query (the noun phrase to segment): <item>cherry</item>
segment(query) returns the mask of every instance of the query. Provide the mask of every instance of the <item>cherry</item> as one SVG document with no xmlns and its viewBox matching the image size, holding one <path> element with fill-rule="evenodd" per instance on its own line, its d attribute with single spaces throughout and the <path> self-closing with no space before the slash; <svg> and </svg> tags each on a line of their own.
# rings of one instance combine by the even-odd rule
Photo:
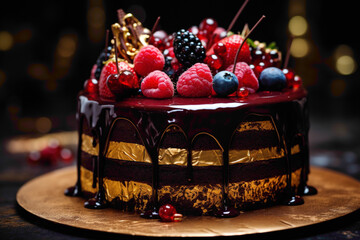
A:
<svg viewBox="0 0 360 240">
<path fill-rule="evenodd" d="M 226 53 L 227 50 L 225 44 L 221 42 L 218 42 L 214 47 L 214 53 L 219 56 L 222 57 L 224 57 Z"/>
<path fill-rule="evenodd" d="M 210 68 L 210 69 L 217 70 L 221 68 L 223 64 L 223 63 L 222 59 L 217 56 L 218 55 L 213 54 L 208 56 L 207 56 L 204 61 Z"/>
<path fill-rule="evenodd" d="M 99 92 L 99 86 L 98 81 L 94 78 L 90 78 L 92 79 L 87 79 L 84 84 L 84 91 L 90 94 L 98 94 Z"/>
<path fill-rule="evenodd" d="M 121 71 L 119 74 L 110 74 L 107 79 L 106 81 L 107 85 L 111 92 L 112 92 L 116 95 L 118 94 L 120 95 L 125 93 L 133 88 L 134 76 L 132 72 L 128 70 L 123 70 L 125 71 Z"/>
<path fill-rule="evenodd" d="M 199 30 L 202 31 L 202 30 L 206 30 L 207 34 L 210 35 L 214 32 L 218 25 L 216 21 L 214 19 L 210 18 L 204 18 L 206 19 L 202 20 L 199 26 Z"/>
<path fill-rule="evenodd" d="M 176 209 L 170 204 L 164 204 L 166 205 L 162 205 L 159 209 L 159 215 L 162 221 L 166 222 L 170 222 L 174 221 L 174 216 L 176 213 Z"/>
</svg>

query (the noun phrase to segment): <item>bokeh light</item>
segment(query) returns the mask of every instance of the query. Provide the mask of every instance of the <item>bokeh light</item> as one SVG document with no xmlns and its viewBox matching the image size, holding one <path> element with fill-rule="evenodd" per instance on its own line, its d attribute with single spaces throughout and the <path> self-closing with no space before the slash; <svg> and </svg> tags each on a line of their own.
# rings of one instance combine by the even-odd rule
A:
<svg viewBox="0 0 360 240">
<path fill-rule="evenodd" d="M 290 50 L 292 56 L 297 58 L 301 58 L 306 56 L 308 53 L 310 49 L 309 44 L 307 40 L 303 38 L 294 38 L 292 42 L 292 44 Z"/>
<path fill-rule="evenodd" d="M 9 32 L 5 31 L 0 31 L 0 51 L 6 51 L 10 50 L 13 45 L 13 37 Z"/>
<path fill-rule="evenodd" d="M 356 63 L 355 62 L 352 56 L 345 55 L 340 57 L 336 60 L 336 68 L 339 73 L 343 75 L 349 75 L 353 73 L 354 73 Z"/>
<path fill-rule="evenodd" d="M 58 44 L 57 49 L 57 51 L 60 57 L 66 58 L 70 57 L 75 53 L 76 47 L 76 40 L 74 36 L 68 35 L 64 35 L 66 36 L 61 37 Z"/>
<path fill-rule="evenodd" d="M 49 118 L 45 117 L 41 117 L 37 119 L 36 118 L 35 124 L 36 130 L 40 133 L 47 133 L 51 130 L 52 124 L 51 120 Z"/>
<path fill-rule="evenodd" d="M 290 33 L 295 36 L 301 36 L 305 34 L 308 28 L 308 24 L 306 20 L 303 16 L 295 16 L 290 19 L 288 26 Z"/>
</svg>

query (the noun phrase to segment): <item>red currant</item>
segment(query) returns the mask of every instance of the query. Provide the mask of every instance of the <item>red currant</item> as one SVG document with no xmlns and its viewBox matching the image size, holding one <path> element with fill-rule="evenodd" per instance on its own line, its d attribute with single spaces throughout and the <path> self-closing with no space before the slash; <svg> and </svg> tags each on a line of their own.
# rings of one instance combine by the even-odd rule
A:
<svg viewBox="0 0 360 240">
<path fill-rule="evenodd" d="M 302 86 L 302 80 L 300 76 L 296 75 L 295 74 L 292 84 L 293 89 L 296 89 Z"/>
<path fill-rule="evenodd" d="M 203 20 L 202 21 L 199 26 L 200 31 L 204 30 L 208 31 L 206 32 L 211 35 L 214 32 L 218 25 L 216 21 L 214 19 L 210 18 L 207 18 Z"/>
<path fill-rule="evenodd" d="M 210 68 L 210 69 L 217 70 L 221 68 L 223 64 L 223 63 L 222 59 L 217 56 L 218 55 L 213 54 L 208 56 L 207 56 L 204 61 Z"/>
<path fill-rule="evenodd" d="M 158 48 L 161 52 L 162 51 L 165 49 L 165 45 L 162 39 L 158 38 L 159 37 L 152 36 L 149 41 L 149 44 L 154 46 Z"/>
<path fill-rule="evenodd" d="M 174 52 L 173 47 L 168 47 L 170 48 L 165 49 L 163 52 L 164 57 L 168 57 L 167 56 L 174 58 L 175 56 Z"/>
<path fill-rule="evenodd" d="M 254 71 L 254 72 L 257 77 L 258 79 L 261 73 L 266 67 L 265 63 L 263 62 L 259 62 L 258 65 L 255 66 Z"/>
<path fill-rule="evenodd" d="M 177 58 L 173 58 L 171 62 L 171 65 L 172 69 L 176 72 L 181 68 L 181 64 L 178 62 Z"/>
<path fill-rule="evenodd" d="M 247 88 L 243 87 L 241 87 L 238 91 L 238 97 L 242 98 L 246 98 L 249 94 L 249 90 Z"/>
<path fill-rule="evenodd" d="M 99 88 L 98 81 L 96 79 L 92 78 L 87 80 L 86 80 L 84 84 L 84 90 L 86 93 L 93 94 L 98 94 L 99 92 Z"/>
<path fill-rule="evenodd" d="M 164 41 L 168 36 L 166 32 L 162 30 L 157 30 L 159 31 L 155 31 L 153 35 L 155 38 L 159 38 L 160 40 Z"/>
<path fill-rule="evenodd" d="M 294 79 L 294 75 L 295 77 L 293 70 L 288 68 L 285 68 L 282 70 L 286 78 L 287 82 L 287 86 L 290 87 L 291 87 Z"/>
<path fill-rule="evenodd" d="M 218 42 L 214 47 L 214 53 L 219 56 L 224 57 L 226 53 L 227 49 L 226 50 L 226 45 L 223 43 L 222 42 Z"/>
<path fill-rule="evenodd" d="M 162 221 L 166 222 L 170 222 L 174 221 L 174 216 L 176 213 L 176 209 L 170 204 L 164 204 L 166 205 L 162 205 L 159 209 L 159 215 Z"/>
<path fill-rule="evenodd" d="M 32 165 L 36 165 L 39 164 L 41 159 L 41 155 L 40 151 L 32 151 L 28 154 L 27 159 L 28 163 Z"/>
<path fill-rule="evenodd" d="M 205 49 L 206 49 L 207 44 L 209 40 L 207 33 L 205 30 L 201 30 L 203 31 L 199 31 L 199 33 L 197 35 L 198 38 L 201 42 Z"/>
<path fill-rule="evenodd" d="M 173 43 L 174 37 L 172 33 L 171 35 L 167 35 L 169 36 L 164 40 L 165 49 L 172 47 L 173 47 Z"/>
<path fill-rule="evenodd" d="M 257 65 L 261 62 L 263 62 L 265 57 L 264 58 L 264 54 L 260 49 L 256 49 L 253 53 L 252 56 L 253 62 L 256 66 Z"/>
<path fill-rule="evenodd" d="M 214 34 L 216 34 L 216 36 L 213 40 L 214 44 L 215 43 L 226 37 L 227 37 L 227 32 L 224 28 L 220 27 L 217 27 L 213 33 Z"/>
<path fill-rule="evenodd" d="M 72 162 L 74 158 L 71 150 L 67 148 L 63 148 L 60 152 L 60 157 L 62 161 L 66 163 L 70 163 Z"/>
</svg>

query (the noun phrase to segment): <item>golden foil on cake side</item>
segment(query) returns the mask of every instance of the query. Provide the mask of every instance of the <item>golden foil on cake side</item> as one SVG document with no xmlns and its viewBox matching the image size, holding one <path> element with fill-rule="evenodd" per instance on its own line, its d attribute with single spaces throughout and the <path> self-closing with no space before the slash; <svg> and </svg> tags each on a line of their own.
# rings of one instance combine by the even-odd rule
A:
<svg viewBox="0 0 360 240">
<path fill-rule="evenodd" d="M 129 161 L 148 163 L 151 163 L 151 159 L 144 146 L 140 144 L 132 143 L 109 141 L 106 156 L 108 158 Z M 280 158 L 285 156 L 284 150 L 277 147 L 270 147 L 258 149 L 249 150 L 229 149 L 229 164 L 231 165 L 235 164 L 266 160 Z M 222 166 L 222 151 L 219 149 L 215 149 L 211 150 L 191 150 L 192 158 L 192 166 Z M 177 148 L 160 148 L 158 157 L 159 165 L 170 165 L 187 166 L 187 156 L 188 152 L 187 149 Z M 83 134 L 82 135 L 82 151 L 83 151 L 91 155 L 98 155 L 98 145 L 93 146 L 93 137 Z M 291 148 L 291 154 L 293 155 L 300 152 L 300 146 L 297 144 Z"/>
<path fill-rule="evenodd" d="M 276 130 L 273 125 L 273 123 L 269 120 L 266 120 L 262 121 L 254 121 L 244 122 L 239 125 L 239 126 L 236 130 L 239 132 L 254 130 L 257 131 L 263 131 Z"/>
<path fill-rule="evenodd" d="M 211 210 L 222 207 L 222 188 L 221 184 L 207 184 L 205 185 L 192 185 L 164 186 L 158 189 L 159 200 L 165 199 L 170 201 L 174 204 L 180 204 L 185 206 L 190 209 L 206 214 Z M 269 202 L 277 201 L 278 194 L 285 190 L 286 186 L 287 174 L 268 178 L 230 183 L 227 189 L 228 197 L 233 206 L 240 209 L 246 206 L 258 203 L 265 204 Z M 152 188 L 149 184 L 133 181 L 116 181 L 104 177 L 105 198 L 110 202 L 115 201 L 124 204 L 132 202 L 133 210 L 138 211 L 144 211 L 152 196 Z M 93 175 L 91 171 L 81 167 L 81 182 L 83 190 L 92 193 L 96 193 L 97 188 L 92 188 Z M 296 190 L 300 183 L 301 179 L 301 174 L 302 168 L 292 172 L 292 187 Z"/>
<path fill-rule="evenodd" d="M 144 146 L 139 144 L 123 142 L 109 141 L 108 148 L 107 147 L 106 157 L 109 158 L 122 160 L 138 162 L 151 163 L 151 159 Z"/>
<path fill-rule="evenodd" d="M 82 166 L 81 165 L 80 171 L 80 175 L 81 185 L 82 191 L 86 192 L 93 193 L 95 194 L 98 190 L 98 188 L 97 184 L 95 188 L 93 186 L 93 172 L 89 170 Z M 98 182 L 96 179 L 96 181 L 96 185 Z"/>
</svg>

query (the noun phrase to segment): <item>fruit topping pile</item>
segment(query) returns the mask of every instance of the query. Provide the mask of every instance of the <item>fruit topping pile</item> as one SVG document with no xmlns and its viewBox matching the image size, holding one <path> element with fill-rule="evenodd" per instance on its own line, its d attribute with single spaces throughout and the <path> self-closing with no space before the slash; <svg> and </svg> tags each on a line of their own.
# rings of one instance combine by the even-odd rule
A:
<svg viewBox="0 0 360 240">
<path fill-rule="evenodd" d="M 151 31 L 143 27 L 141 23 L 130 13 L 126 14 L 122 9 L 118 10 L 119 23 L 112 24 L 112 40 L 108 41 L 109 30 L 107 34 L 105 48 L 101 53 L 91 71 L 90 78 L 84 82 L 84 91 L 90 96 L 98 96 L 103 99 L 110 100 L 116 100 L 135 95 L 142 95 L 146 97 L 158 99 L 171 98 L 175 95 L 183 97 L 227 97 L 244 98 L 259 91 L 282 91 L 286 89 L 296 89 L 302 86 L 302 79 L 287 67 L 287 63 L 282 69 L 282 56 L 275 43 L 268 44 L 253 40 L 248 37 L 265 16 L 261 18 L 250 30 L 246 23 L 241 34 L 234 33 L 219 26 L 216 20 L 212 18 L 206 18 L 197 25 L 169 34 L 162 30 L 156 30 L 160 17 L 157 20 Z"/>
</svg>

